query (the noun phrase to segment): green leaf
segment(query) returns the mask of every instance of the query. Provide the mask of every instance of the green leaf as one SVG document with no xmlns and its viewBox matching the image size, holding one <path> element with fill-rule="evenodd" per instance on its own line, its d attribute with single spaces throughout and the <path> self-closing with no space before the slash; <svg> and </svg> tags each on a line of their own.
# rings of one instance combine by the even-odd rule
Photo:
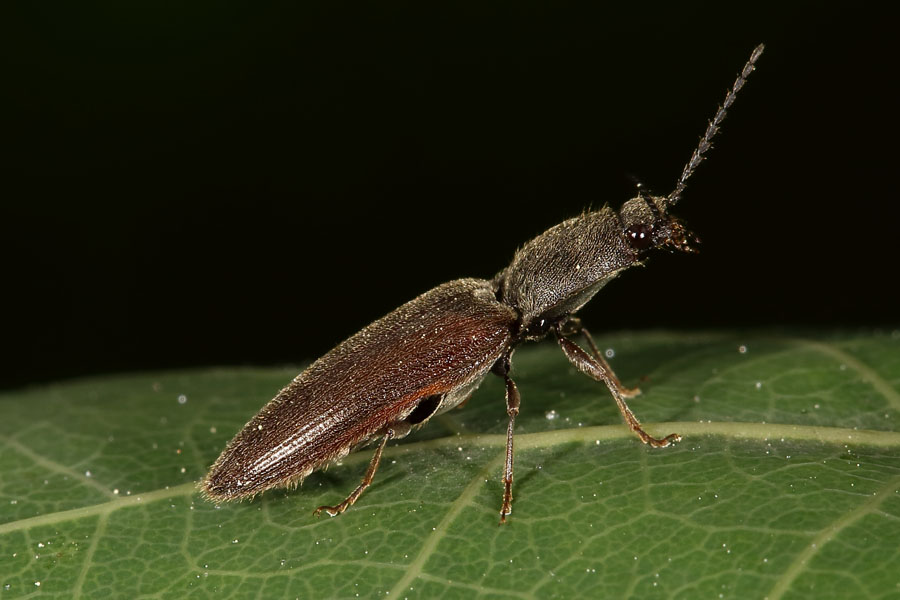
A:
<svg viewBox="0 0 900 600">
<path fill-rule="evenodd" d="M 806 339 L 728 334 L 645 333 L 598 340 L 623 382 L 644 389 L 630 405 L 652 434 L 681 433 L 685 440 L 670 449 L 644 447 L 624 426 L 606 388 L 577 373 L 552 343 L 520 349 L 512 371 L 522 395 L 522 411 L 517 421 L 514 511 L 507 525 L 498 526 L 506 420 L 502 382 L 491 376 L 464 409 L 445 414 L 387 450 L 374 484 L 348 512 L 336 519 L 311 515 L 316 505 L 339 502 L 359 481 L 372 449 L 352 454 L 340 465 L 312 475 L 298 490 L 274 490 L 253 501 L 216 506 L 200 499 L 194 485 L 230 438 L 298 369 L 230 369 L 94 378 L 0 395 L 0 596 L 68 598 L 328 598 L 795 598 L 898 598 L 900 583 L 900 334 Z"/>
</svg>

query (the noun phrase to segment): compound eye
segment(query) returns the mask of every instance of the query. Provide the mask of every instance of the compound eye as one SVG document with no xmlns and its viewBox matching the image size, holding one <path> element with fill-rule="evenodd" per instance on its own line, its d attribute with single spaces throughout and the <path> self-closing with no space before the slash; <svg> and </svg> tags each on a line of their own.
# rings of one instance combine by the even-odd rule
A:
<svg viewBox="0 0 900 600">
<path fill-rule="evenodd" d="M 636 250 L 644 250 L 652 247 L 652 226 L 645 224 L 637 224 L 625 229 L 625 235 L 630 245 Z"/>
</svg>

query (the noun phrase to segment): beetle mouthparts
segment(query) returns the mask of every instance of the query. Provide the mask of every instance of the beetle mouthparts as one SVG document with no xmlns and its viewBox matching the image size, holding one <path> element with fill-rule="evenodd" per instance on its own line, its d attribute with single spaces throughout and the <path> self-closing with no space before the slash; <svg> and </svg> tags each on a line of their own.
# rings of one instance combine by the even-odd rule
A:
<svg viewBox="0 0 900 600">
<path fill-rule="evenodd" d="M 671 228 L 671 233 L 662 244 L 663 247 L 667 247 L 678 251 L 690 253 L 696 253 L 699 251 L 697 247 L 701 242 L 699 236 L 685 228 L 683 224 L 678 220 L 672 218 L 670 226 Z"/>
</svg>

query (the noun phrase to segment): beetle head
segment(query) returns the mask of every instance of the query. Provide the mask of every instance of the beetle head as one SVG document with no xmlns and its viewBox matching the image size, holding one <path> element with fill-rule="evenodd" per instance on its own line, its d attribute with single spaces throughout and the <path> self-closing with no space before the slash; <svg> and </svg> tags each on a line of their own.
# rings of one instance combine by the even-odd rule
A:
<svg viewBox="0 0 900 600">
<path fill-rule="evenodd" d="M 651 196 L 642 192 L 636 197 L 626 202 L 619 211 L 618 215 L 622 226 L 622 232 L 629 247 L 642 256 L 648 251 L 656 248 L 690 252 L 696 252 L 699 239 L 696 235 L 686 229 L 680 220 L 668 213 L 668 197 Z"/>
</svg>

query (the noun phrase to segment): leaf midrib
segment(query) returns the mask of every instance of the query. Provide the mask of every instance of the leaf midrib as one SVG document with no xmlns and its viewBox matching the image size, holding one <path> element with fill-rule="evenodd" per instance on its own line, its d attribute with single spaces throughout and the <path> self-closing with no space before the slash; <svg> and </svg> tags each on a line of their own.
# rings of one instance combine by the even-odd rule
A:
<svg viewBox="0 0 900 600">
<path fill-rule="evenodd" d="M 727 437 L 735 440 L 762 441 L 776 440 L 809 441 L 833 445 L 882 448 L 900 448 L 900 432 L 802 425 L 738 422 L 666 422 L 643 424 L 648 433 L 659 435 L 676 432 L 685 437 L 684 443 L 692 437 L 710 436 Z M 107 502 L 41 515 L 0 524 L 0 535 L 33 527 L 111 513 L 120 509 L 193 494 L 197 491 L 197 483 L 188 483 L 115 498 Z M 598 426 L 570 428 L 544 432 L 517 434 L 515 438 L 517 451 L 579 442 L 604 441 L 633 438 L 633 433 L 624 425 Z M 385 451 L 385 457 L 398 456 L 430 449 L 453 448 L 463 445 L 486 447 L 500 447 L 506 444 L 506 434 L 464 434 L 388 447 Z M 354 452 L 343 460 L 344 465 L 370 461 L 370 451 Z M 58 465 L 60 470 L 67 470 L 64 465 Z"/>
</svg>

